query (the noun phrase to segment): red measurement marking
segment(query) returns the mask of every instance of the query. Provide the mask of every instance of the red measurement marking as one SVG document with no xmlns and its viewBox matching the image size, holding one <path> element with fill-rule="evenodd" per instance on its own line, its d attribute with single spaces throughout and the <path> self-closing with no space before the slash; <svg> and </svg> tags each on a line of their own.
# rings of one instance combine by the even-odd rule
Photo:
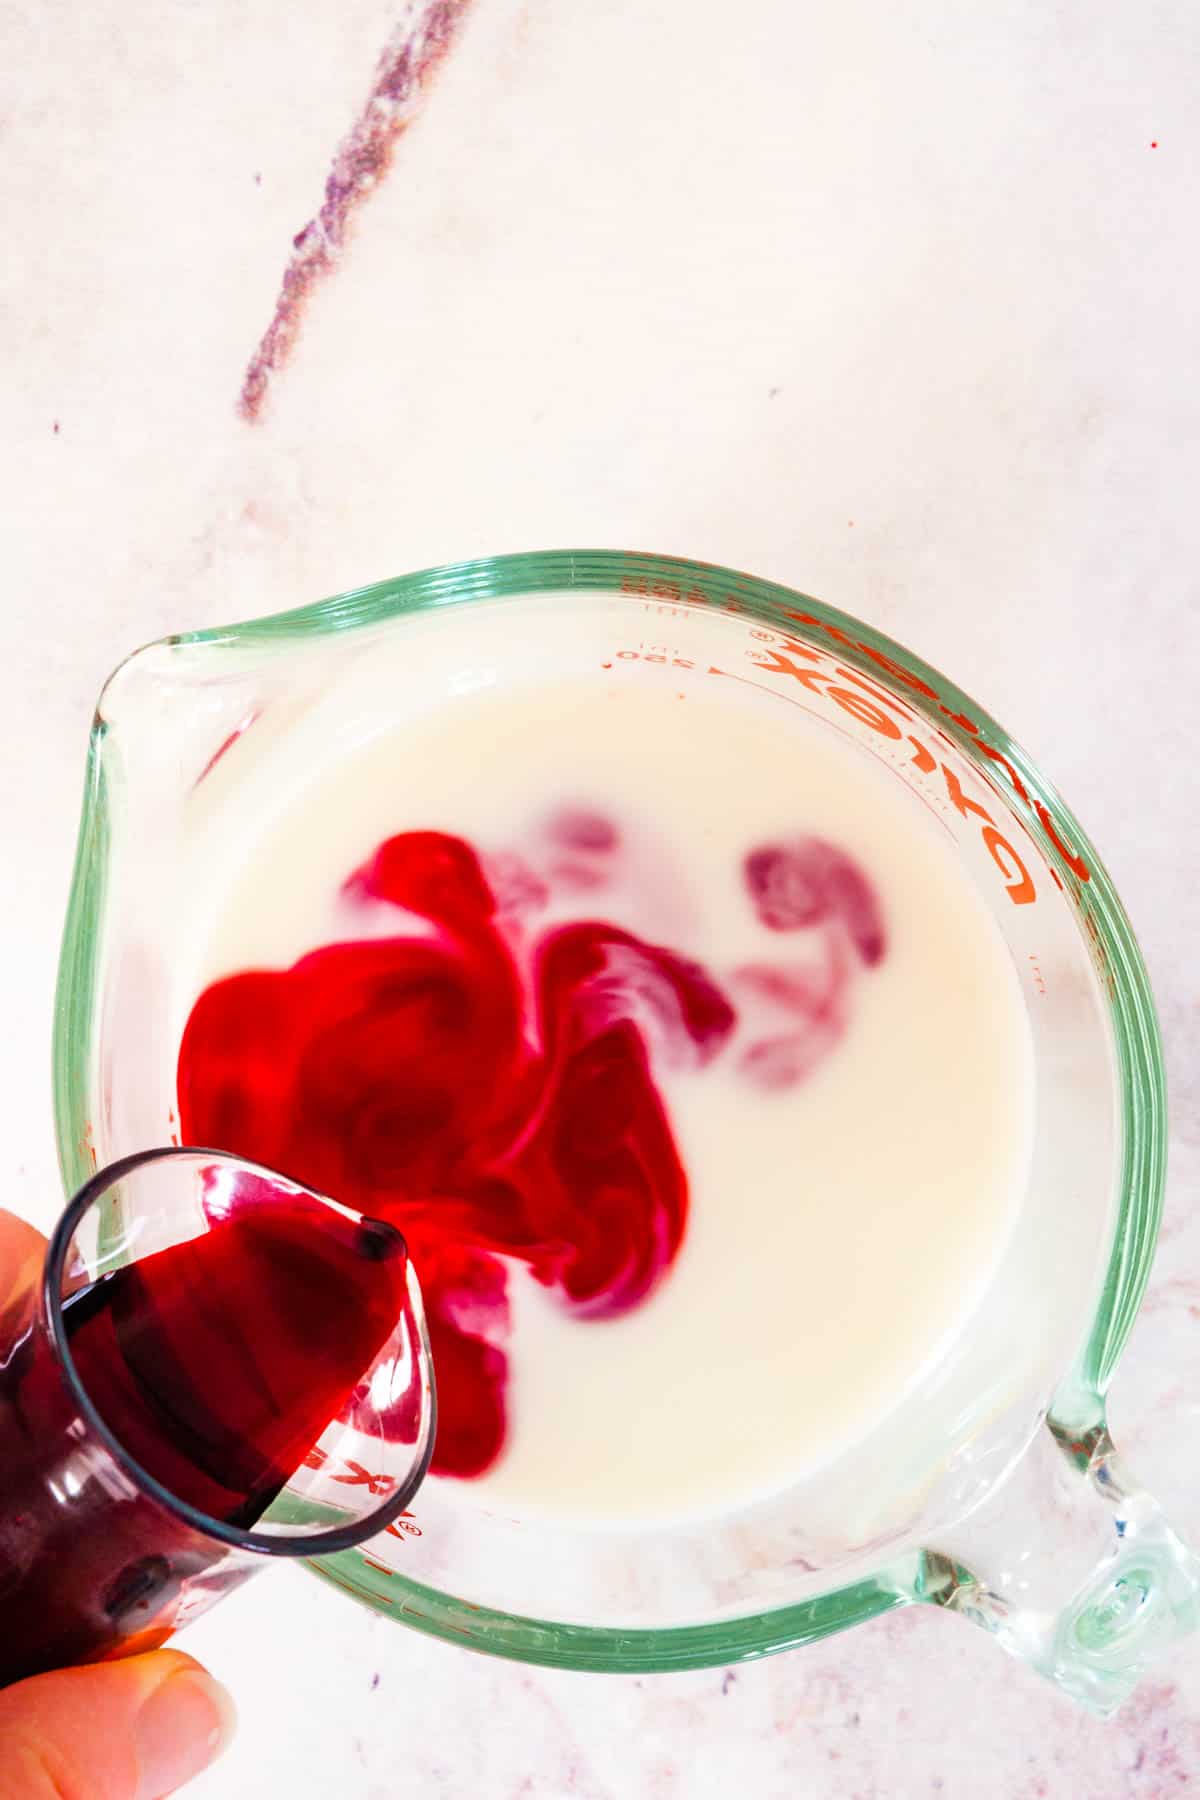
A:
<svg viewBox="0 0 1200 1800">
<path fill-rule="evenodd" d="M 389 1476 L 372 1473 L 354 1460 L 347 1460 L 345 1465 L 347 1473 L 332 1478 L 336 1483 L 353 1486 L 365 1486 L 369 1494 L 374 1495 L 385 1496 L 395 1488 L 395 1479 Z"/>
<path fill-rule="evenodd" d="M 1081 856 L 1067 844 L 1058 831 L 1048 810 L 1041 801 L 1034 801 L 1034 809 L 1036 814 L 1059 854 L 1082 883 L 1090 882 L 1090 869 Z"/>
<path fill-rule="evenodd" d="M 198 787 L 210 775 L 217 765 L 259 715 L 258 709 L 252 709 L 234 728 L 216 749 L 196 779 L 193 787 Z"/>
<path fill-rule="evenodd" d="M 1004 766 L 1020 799 L 1029 806 L 1031 799 L 1015 770 L 1005 757 L 984 743 L 978 726 L 961 712 L 953 712 L 943 704 L 932 686 L 884 652 L 860 640 L 855 640 L 845 631 L 813 615 L 797 610 L 787 610 L 785 616 L 819 631 L 836 642 L 852 647 L 867 655 L 886 673 L 905 686 L 914 689 L 933 701 L 944 715 L 972 734 L 981 753 Z M 1084 859 L 1063 840 L 1045 806 L 1039 800 L 1032 800 L 1032 809 L 1058 854 L 1082 883 L 1090 881 L 1090 871 Z M 1022 869 L 1024 880 L 1009 886 L 1010 897 L 1019 905 L 1034 898 L 1033 884 Z M 989 851 L 1004 870 L 994 847 L 989 843 Z M 946 742 L 956 748 L 944 733 L 936 732 Z M 1003 840 L 999 840 L 1006 851 L 1012 849 Z M 1047 865 L 1057 882 L 1052 866 Z"/>
<path fill-rule="evenodd" d="M 878 687 L 859 672 L 837 665 L 835 672 L 838 676 L 852 682 L 874 696 L 879 702 L 907 719 L 912 719 L 916 716 L 909 708 L 905 706 L 893 695 Z"/>
<path fill-rule="evenodd" d="M 884 737 L 899 742 L 902 733 L 892 718 L 878 705 L 847 689 L 830 685 L 828 669 L 801 667 L 774 646 L 750 653 L 751 664 L 769 674 L 788 677 L 818 697 L 832 700 L 841 710 Z M 971 814 L 983 822 L 980 837 L 1004 880 L 1010 901 L 1017 906 L 1035 901 L 1037 891 L 1025 865 L 1011 843 L 999 832 L 987 810 L 965 793 L 955 772 L 943 762 L 940 766 L 950 802 L 965 821 Z M 1086 880 L 1086 866 L 1071 860 L 1073 853 L 1060 839 L 1040 802 L 1034 806 L 1060 852 Z M 924 773 L 931 773 L 939 766 L 919 738 L 910 735 L 907 740 L 915 749 L 914 765 Z M 830 635 L 849 643 L 848 635 L 833 627 L 826 627 Z M 1005 758 L 997 754 L 997 759 L 1005 764 L 1019 790 L 1021 785 Z M 953 748 L 951 741 L 942 732 L 934 732 Z M 806 650 L 802 653 L 818 661 L 814 653 Z M 785 640 L 788 650 L 794 654 L 790 640 Z M 869 652 L 881 661 L 881 653 Z"/>
<path fill-rule="evenodd" d="M 411 1512 L 406 1511 L 386 1527 L 386 1534 L 402 1540 L 407 1537 L 419 1537 L 423 1535 L 421 1527 L 416 1524 Z"/>
<path fill-rule="evenodd" d="M 1029 804 L 1029 795 L 1020 777 L 1011 763 L 1003 754 L 982 740 L 979 725 L 963 713 L 948 713 L 947 716 L 971 735 L 976 741 L 975 746 L 981 754 L 1003 767 L 1008 775 L 1015 791 L 1024 803 Z M 943 713 L 948 709 L 942 708 Z"/>
<path fill-rule="evenodd" d="M 702 591 L 695 587 L 684 589 L 675 581 L 637 576 L 623 577 L 620 586 L 622 592 L 656 600 L 691 602 L 695 604 L 707 604 L 709 597 Z M 744 610 L 734 602 L 734 610 Z"/>
<path fill-rule="evenodd" d="M 350 1596 L 360 1599 L 369 1597 L 373 1600 L 379 1600 L 386 1604 L 391 1604 L 390 1599 L 386 1596 L 371 1595 L 361 1584 L 347 1580 L 342 1575 L 334 1573 L 327 1565 L 322 1567 L 321 1571 L 325 1578 Z"/>
<path fill-rule="evenodd" d="M 965 793 L 955 772 L 944 762 L 941 766 L 949 799 L 964 820 L 971 813 L 991 825 L 991 815 L 973 799 Z"/>
<path fill-rule="evenodd" d="M 669 654 L 664 647 L 651 647 L 648 651 L 644 645 L 636 649 L 628 648 L 616 652 L 617 659 L 625 661 L 642 660 L 649 664 L 664 665 L 669 664 L 674 667 L 689 670 L 696 668 L 692 659 Z M 604 667 L 612 667 L 610 663 Z"/>
</svg>

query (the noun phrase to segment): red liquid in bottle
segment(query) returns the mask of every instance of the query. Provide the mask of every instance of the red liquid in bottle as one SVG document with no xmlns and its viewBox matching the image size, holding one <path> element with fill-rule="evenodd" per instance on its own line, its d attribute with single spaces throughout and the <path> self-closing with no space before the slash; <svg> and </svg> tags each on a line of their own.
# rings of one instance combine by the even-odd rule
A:
<svg viewBox="0 0 1200 1800">
<path fill-rule="evenodd" d="M 406 1308 L 406 1253 L 400 1233 L 380 1222 L 350 1218 L 314 1199 L 239 1176 L 236 1205 L 204 1234 L 104 1276 L 63 1303 L 63 1322 L 80 1383 L 125 1453 L 175 1497 L 227 1524 L 249 1529 L 261 1517 L 332 1419 L 343 1415 Z M 23 1333 L 0 1349 L 0 1682 L 102 1653 L 148 1626 L 169 1634 L 183 1585 L 197 1579 L 209 1590 L 240 1579 L 246 1570 L 209 1537 L 192 1529 L 128 1478 L 80 1414 L 43 1330 L 27 1319 Z"/>
</svg>

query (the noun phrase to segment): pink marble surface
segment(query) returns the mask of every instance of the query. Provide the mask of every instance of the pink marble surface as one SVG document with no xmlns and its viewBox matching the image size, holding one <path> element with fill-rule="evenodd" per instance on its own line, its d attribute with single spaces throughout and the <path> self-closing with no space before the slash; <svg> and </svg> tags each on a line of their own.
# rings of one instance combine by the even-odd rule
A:
<svg viewBox="0 0 1200 1800">
<path fill-rule="evenodd" d="M 1141 936 L 1160 999 L 1172 1087 L 1172 1187 L 1154 1285 L 1113 1391 L 1114 1433 L 1132 1464 L 1200 1538 L 1200 1231 L 1192 1204 L 1199 1156 L 1197 780 L 1189 683 L 1200 663 L 1195 316 L 1198 14 L 1188 0 L 893 8 L 868 0 L 818 10 L 767 0 L 733 11 L 711 0 L 557 8 L 545 0 L 314 0 L 297 10 L 270 0 L 105 0 L 75 11 L 17 0 L 0 14 L 3 423 L 7 743 L 0 788 L 10 847 L 0 905 L 10 955 L 1 1083 L 5 1192 L 44 1224 L 58 1205 L 46 1077 L 52 983 L 90 708 L 105 672 L 128 648 L 162 632 L 270 610 L 444 558 L 576 542 L 654 548 L 747 566 L 858 612 L 943 665 L 1027 742 L 1100 842 Z M 1181 1648 L 1111 1725 L 1099 1725 L 954 1620 L 913 1614 L 738 1672 L 603 1681 L 489 1663 L 403 1633 L 290 1570 L 260 1581 L 191 1633 L 243 1702 L 242 1738 L 196 1795 L 717 1797 L 726 1795 L 1157 1800 L 1200 1786 L 1200 1649 Z"/>
</svg>

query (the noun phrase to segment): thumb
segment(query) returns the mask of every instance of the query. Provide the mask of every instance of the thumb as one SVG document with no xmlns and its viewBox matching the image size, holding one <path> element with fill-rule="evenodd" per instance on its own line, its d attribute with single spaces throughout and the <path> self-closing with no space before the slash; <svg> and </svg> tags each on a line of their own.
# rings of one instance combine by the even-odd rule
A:
<svg viewBox="0 0 1200 1800">
<path fill-rule="evenodd" d="M 233 1728 L 233 1705 L 227 1694 L 195 1661 L 176 1651 L 157 1651 L 122 1660 L 42 1675 L 17 1684 L 0 1693 L 0 1800 L 161 1800 L 207 1767 L 224 1750 Z"/>
<path fill-rule="evenodd" d="M 46 1248 L 46 1239 L 23 1220 L 0 1210 L 0 1321 L 10 1310 L 16 1313 L 36 1287 Z"/>
</svg>

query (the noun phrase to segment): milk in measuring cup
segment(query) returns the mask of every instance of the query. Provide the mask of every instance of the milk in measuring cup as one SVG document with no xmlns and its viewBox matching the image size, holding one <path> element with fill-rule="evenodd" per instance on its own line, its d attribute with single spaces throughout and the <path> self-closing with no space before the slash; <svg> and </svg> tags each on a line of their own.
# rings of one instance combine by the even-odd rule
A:
<svg viewBox="0 0 1200 1800">
<path fill-rule="evenodd" d="M 1032 1142 L 1032 1048 L 1016 977 L 999 932 L 936 820 L 856 747 L 795 711 L 733 684 L 674 686 L 666 673 L 661 685 L 596 677 L 459 695 L 414 725 L 323 763 L 279 817 L 259 823 L 196 970 L 195 1054 L 180 1091 L 185 1115 L 305 1181 L 323 1182 L 320 1108 L 336 1105 L 361 1144 L 351 1174 L 408 1233 L 435 1325 L 447 1479 L 471 1479 L 482 1502 L 523 1515 L 664 1519 L 735 1506 L 784 1487 L 865 1434 L 969 1325 L 1020 1207 Z M 454 1079 L 492 1028 L 507 1047 L 485 1107 L 512 1102 L 502 1127 L 486 1119 L 441 1159 L 432 1138 L 470 1083 Z M 211 1071 L 203 1031 L 231 1018 L 242 994 L 251 1035 L 267 1009 L 285 1020 L 265 1075 Z M 598 1248 L 565 1241 L 588 1227 L 562 1186 L 582 1167 L 623 1197 Z M 597 1042 L 620 1048 L 601 1142 L 589 1141 L 585 1076 Z M 429 1036 L 424 1060 L 405 1039 L 390 1067 L 373 1006 Z M 430 875 L 442 841 L 406 837 L 436 833 L 463 846 L 451 876 Z M 371 944 L 403 940 L 370 1000 Z M 490 1192 L 505 1215 L 497 1253 L 478 1223 Z M 354 1070 L 370 1068 L 370 1128 L 355 1111 Z M 296 962 L 337 943 L 361 947 L 343 962 Z M 405 1171 L 404 1118 L 425 1147 Z M 407 844 L 389 875 L 377 853 L 397 837 Z M 246 970 L 269 977 L 260 987 L 229 987 Z M 626 1260 L 612 1245 L 635 1213 Z"/>
</svg>

